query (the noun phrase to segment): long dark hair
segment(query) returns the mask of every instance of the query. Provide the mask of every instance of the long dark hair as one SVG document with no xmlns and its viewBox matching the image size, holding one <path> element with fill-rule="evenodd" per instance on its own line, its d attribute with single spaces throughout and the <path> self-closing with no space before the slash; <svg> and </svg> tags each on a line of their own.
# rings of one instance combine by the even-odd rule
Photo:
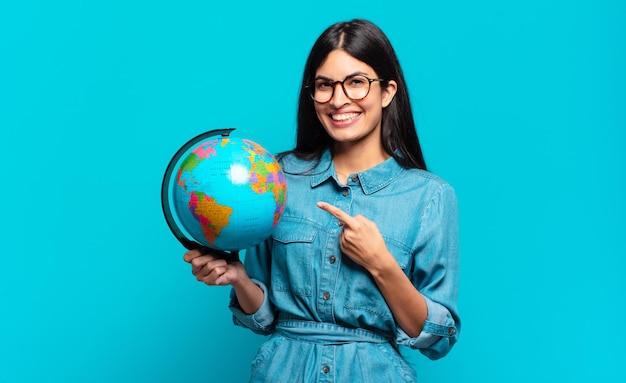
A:
<svg viewBox="0 0 626 383">
<path fill-rule="evenodd" d="M 386 36 L 377 26 L 366 20 L 356 19 L 348 22 L 339 22 L 326 29 L 313 45 L 305 66 L 299 100 L 297 123 L 296 147 L 288 153 L 294 153 L 297 157 L 310 160 L 319 159 L 322 153 L 331 146 L 332 140 L 323 127 L 316 114 L 314 105 L 305 87 L 311 84 L 319 67 L 332 50 L 342 49 L 353 57 L 371 66 L 380 78 L 387 80 L 394 80 L 397 84 L 397 91 L 391 103 L 382 112 L 381 137 L 384 150 L 405 167 L 427 170 L 417 135 L 405 80 L 398 60 L 394 50 Z M 389 82 L 380 82 L 383 89 Z"/>
</svg>

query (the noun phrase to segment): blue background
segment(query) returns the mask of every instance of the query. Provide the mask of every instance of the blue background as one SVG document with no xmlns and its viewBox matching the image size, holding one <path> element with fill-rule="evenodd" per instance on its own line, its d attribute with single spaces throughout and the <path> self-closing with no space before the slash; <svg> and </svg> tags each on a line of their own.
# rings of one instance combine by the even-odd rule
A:
<svg viewBox="0 0 626 383">
<path fill-rule="evenodd" d="M 380 25 L 394 44 L 408 80 L 421 139 L 430 168 L 456 186 L 461 208 L 462 273 L 460 304 L 464 326 L 460 341 L 447 358 L 433 363 L 417 353 L 408 353 L 423 382 L 625 382 L 626 302 L 625 176 L 626 78 L 626 2 L 605 0 L 504 2 L 492 0 L 466 1 L 363 1 L 348 5 L 326 0 L 296 6 L 295 2 L 118 1 L 3 1 L 0 9 L 0 383 L 37 382 L 242 382 L 248 375 L 250 362 L 262 338 L 231 324 L 226 288 L 209 288 L 196 282 L 182 259 L 183 250 L 166 227 L 160 208 L 160 182 L 167 163 L 177 149 L 195 135 L 214 128 L 237 127 L 237 134 L 257 141 L 276 153 L 294 144 L 296 97 L 305 58 L 316 37 L 331 23 L 355 17 L 365 17 Z"/>
</svg>

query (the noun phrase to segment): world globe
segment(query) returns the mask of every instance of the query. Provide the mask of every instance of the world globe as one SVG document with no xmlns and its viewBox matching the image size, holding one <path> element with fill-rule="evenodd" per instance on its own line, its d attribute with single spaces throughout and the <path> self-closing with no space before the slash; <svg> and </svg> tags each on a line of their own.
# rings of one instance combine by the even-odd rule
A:
<svg viewBox="0 0 626 383">
<path fill-rule="evenodd" d="M 280 220 L 284 211 L 287 195 L 287 186 L 283 172 L 275 157 L 260 145 L 250 140 L 229 135 L 235 129 L 221 129 L 207 132 L 196 137 L 180 148 L 167 167 L 162 186 L 162 206 L 167 223 L 178 240 L 188 249 L 202 248 L 207 252 L 231 254 L 253 246 L 269 237 Z"/>
</svg>

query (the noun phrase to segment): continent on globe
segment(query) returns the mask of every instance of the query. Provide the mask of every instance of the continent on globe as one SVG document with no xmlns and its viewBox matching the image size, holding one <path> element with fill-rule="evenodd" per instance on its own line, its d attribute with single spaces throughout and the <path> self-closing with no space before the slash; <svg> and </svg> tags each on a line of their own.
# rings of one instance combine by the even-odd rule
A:
<svg viewBox="0 0 626 383">
<path fill-rule="evenodd" d="M 192 192 L 189 201 L 189 207 L 195 217 L 200 223 L 204 236 L 211 246 L 215 246 L 215 240 L 221 233 L 222 229 L 228 225 L 230 217 L 233 211 L 230 207 L 218 204 L 215 199 L 202 192 Z"/>
<path fill-rule="evenodd" d="M 274 228 L 278 223 L 284 210 L 286 194 L 286 184 L 285 179 L 279 164 L 264 148 L 252 141 L 243 139 L 245 149 L 250 153 L 249 159 L 251 164 L 249 178 L 249 182 L 252 189 L 259 194 L 265 193 L 269 191 L 273 193 L 276 204 L 276 209 L 274 213 Z"/>
</svg>

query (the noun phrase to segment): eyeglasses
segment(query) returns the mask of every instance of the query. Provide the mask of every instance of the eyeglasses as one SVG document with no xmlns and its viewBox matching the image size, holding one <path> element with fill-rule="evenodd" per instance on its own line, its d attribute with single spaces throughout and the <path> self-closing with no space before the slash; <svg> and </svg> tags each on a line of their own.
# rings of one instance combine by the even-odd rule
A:
<svg viewBox="0 0 626 383">
<path fill-rule="evenodd" d="M 359 101 L 365 98 L 369 93 L 371 87 L 371 83 L 377 81 L 385 81 L 381 79 L 371 79 L 363 75 L 353 75 L 347 77 L 342 81 L 334 81 L 323 78 L 316 79 L 312 85 L 304 86 L 308 89 L 310 97 L 316 102 L 322 104 L 329 102 L 332 98 L 337 84 L 341 84 L 344 93 L 351 101 Z"/>
</svg>

